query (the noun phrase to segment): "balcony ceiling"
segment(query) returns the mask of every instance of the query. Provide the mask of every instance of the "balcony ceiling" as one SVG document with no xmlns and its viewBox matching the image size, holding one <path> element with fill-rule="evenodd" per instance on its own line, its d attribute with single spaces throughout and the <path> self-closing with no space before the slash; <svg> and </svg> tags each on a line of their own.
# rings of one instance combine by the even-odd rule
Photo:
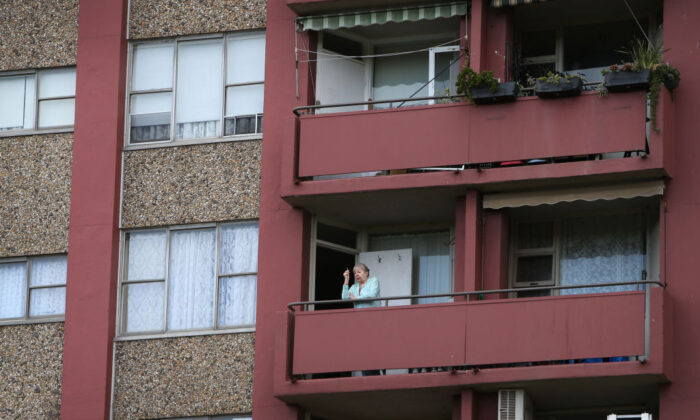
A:
<svg viewBox="0 0 700 420">
<path fill-rule="evenodd" d="M 517 7 L 512 8 L 514 21 L 519 28 L 530 30 L 554 28 L 557 24 L 564 26 L 621 20 L 628 20 L 633 19 L 624 1 L 595 0 L 569 0 L 565 1 L 550 1 L 529 6 Z M 638 18 L 645 18 L 660 11 L 660 1 L 652 0 L 628 0 L 630 6 Z"/>
<path fill-rule="evenodd" d="M 479 392 L 495 392 L 499 389 L 512 388 L 524 388 L 532 400 L 537 414 L 549 415 L 559 418 L 586 418 L 587 413 L 598 412 L 611 412 L 615 409 L 648 410 L 658 407 L 658 380 L 650 376 L 631 376 L 627 377 L 574 379 L 502 383 L 474 387 Z M 380 386 L 370 391 L 287 396 L 282 398 L 287 402 L 309 409 L 314 416 L 336 420 L 362 419 L 367 420 L 387 420 L 450 419 L 453 400 L 463 388 L 457 387 L 428 388 L 405 390 L 382 390 Z M 339 380 L 377 382 L 394 378 L 388 377 L 376 377 L 372 378 L 344 378 Z M 458 372 L 457 375 L 472 374 L 471 372 Z M 433 376 L 438 374 L 412 374 Z M 374 388 L 368 385 L 367 389 Z"/>
</svg>

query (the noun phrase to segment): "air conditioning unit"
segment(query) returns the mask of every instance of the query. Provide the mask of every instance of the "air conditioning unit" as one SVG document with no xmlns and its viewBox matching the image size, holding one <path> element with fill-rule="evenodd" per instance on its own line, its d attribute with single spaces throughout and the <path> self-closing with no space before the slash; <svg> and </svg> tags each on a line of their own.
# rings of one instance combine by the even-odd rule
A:
<svg viewBox="0 0 700 420">
<path fill-rule="evenodd" d="M 534 417 L 532 403 L 524 389 L 504 389 L 499 391 L 498 412 L 498 420 L 534 420 Z"/>
<path fill-rule="evenodd" d="M 621 415 L 611 414 L 607 416 L 607 420 L 621 420 L 625 419 L 634 420 L 652 420 L 652 415 L 648 413 L 643 413 L 639 414 L 635 414 Z"/>
</svg>

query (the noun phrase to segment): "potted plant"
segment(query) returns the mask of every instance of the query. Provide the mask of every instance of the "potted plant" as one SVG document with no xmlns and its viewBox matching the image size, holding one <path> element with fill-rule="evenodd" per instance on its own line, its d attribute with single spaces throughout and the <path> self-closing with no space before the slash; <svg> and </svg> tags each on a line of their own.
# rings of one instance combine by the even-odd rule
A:
<svg viewBox="0 0 700 420">
<path fill-rule="evenodd" d="M 632 62 L 611 66 L 609 71 L 603 70 L 605 80 L 599 89 L 602 93 L 644 89 L 648 89 L 648 98 L 650 109 L 650 117 L 653 130 L 658 132 L 656 124 L 656 111 L 661 85 L 665 86 L 673 95 L 673 91 L 680 83 L 680 72 L 674 67 L 662 61 L 664 52 L 669 50 L 664 50 L 659 42 L 651 43 L 636 39 L 633 43 L 631 50 L 619 50 L 631 56 Z"/>
<path fill-rule="evenodd" d="M 550 71 L 544 76 L 537 78 L 535 84 L 535 92 L 538 97 L 543 98 L 552 98 L 576 96 L 581 94 L 583 86 L 584 77 L 578 74 L 568 74 L 554 73 Z"/>
<path fill-rule="evenodd" d="M 515 82 L 508 82 L 500 83 L 494 76 L 492 71 L 484 71 L 480 73 L 476 73 L 470 68 L 465 66 L 460 72 L 457 79 L 457 92 L 461 94 L 465 94 L 472 103 L 479 104 L 486 104 L 508 102 L 514 101 L 518 95 L 519 91 L 519 85 Z"/>
</svg>

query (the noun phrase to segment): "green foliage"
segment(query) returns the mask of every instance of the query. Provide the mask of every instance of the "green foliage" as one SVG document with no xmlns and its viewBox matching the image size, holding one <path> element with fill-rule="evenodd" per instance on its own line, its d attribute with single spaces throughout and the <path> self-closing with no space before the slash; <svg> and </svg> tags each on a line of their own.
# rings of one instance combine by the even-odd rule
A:
<svg viewBox="0 0 700 420">
<path fill-rule="evenodd" d="M 652 129 L 656 132 L 660 131 L 657 127 L 656 110 L 661 87 L 662 83 L 672 93 L 675 88 L 678 87 L 680 80 L 680 74 L 679 70 L 667 63 L 663 63 L 663 54 L 670 49 L 664 49 L 660 41 L 649 42 L 636 38 L 632 43 L 631 48 L 626 49 L 624 48 L 616 51 L 629 55 L 632 61 L 619 64 L 613 64 L 609 69 L 605 69 L 600 72 L 604 75 L 609 72 L 624 71 L 633 71 L 638 72 L 644 70 L 651 70 L 651 75 L 648 94 Z M 601 96 L 608 94 L 603 81 L 598 89 Z"/>
<path fill-rule="evenodd" d="M 493 94 L 498 90 L 498 81 L 494 76 L 492 71 L 484 71 L 480 73 L 476 73 L 471 68 L 464 66 L 458 75 L 456 85 L 457 89 L 457 93 L 466 95 L 468 99 L 472 102 L 472 89 L 479 87 L 488 87 Z"/>
<path fill-rule="evenodd" d="M 582 75 L 576 74 L 563 74 L 559 72 L 553 72 L 549 71 L 545 76 L 539 77 L 535 80 L 539 81 L 537 82 L 554 84 L 558 87 L 562 80 L 566 83 L 570 82 L 573 79 L 581 79 L 583 83 L 585 79 Z"/>
</svg>

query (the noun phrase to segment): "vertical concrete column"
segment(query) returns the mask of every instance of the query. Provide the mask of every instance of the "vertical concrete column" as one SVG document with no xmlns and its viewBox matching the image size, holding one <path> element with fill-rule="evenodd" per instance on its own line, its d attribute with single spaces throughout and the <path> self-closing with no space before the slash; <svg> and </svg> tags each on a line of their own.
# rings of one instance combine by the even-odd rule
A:
<svg viewBox="0 0 700 420">
<path fill-rule="evenodd" d="M 470 59 L 469 57 L 470 66 L 474 71 L 479 72 L 485 69 L 485 40 L 487 28 L 486 25 L 486 11 L 490 0 L 472 0 L 471 9 L 471 18 L 469 24 L 469 41 Z"/>
<path fill-rule="evenodd" d="M 119 238 L 118 224 L 121 156 L 123 137 L 126 61 L 126 30 L 127 0 L 93 0 L 80 2 L 78 40 L 75 125 L 73 153 L 65 327 L 61 419 L 109 419 L 114 329 L 115 325 Z"/>
<path fill-rule="evenodd" d="M 454 288 L 455 292 L 480 290 L 481 286 L 482 260 L 482 209 L 481 193 L 475 190 L 469 190 L 464 197 L 457 199 L 455 228 L 456 232 L 455 255 L 455 271 Z"/>
<path fill-rule="evenodd" d="M 509 221 L 505 210 L 492 210 L 483 212 L 484 227 L 483 234 L 483 289 L 488 290 L 508 288 L 508 280 L 509 238 Z M 504 295 L 494 295 L 484 295 L 485 299 L 495 299 L 507 297 Z"/>
<path fill-rule="evenodd" d="M 452 420 L 475 420 L 477 417 L 477 405 L 476 392 L 470 389 L 461 390 L 461 394 L 454 397 L 452 411 Z"/>
<path fill-rule="evenodd" d="M 313 87 L 309 78 L 313 70 L 313 63 L 301 63 L 308 59 L 305 51 L 298 54 L 300 62 L 296 63 L 295 48 L 295 36 L 300 49 L 315 49 L 315 41 L 307 34 L 296 34 L 295 29 L 295 15 L 284 1 L 270 1 L 267 7 L 266 75 L 265 80 L 265 122 L 262 161 L 257 315 L 256 322 L 255 364 L 253 390 L 253 417 L 257 420 L 302 420 L 304 412 L 275 398 L 275 381 L 285 381 L 285 372 L 274 369 L 285 369 L 286 363 L 276 363 L 275 360 L 285 360 L 286 354 L 278 354 L 287 350 L 285 345 L 276 345 L 276 336 L 284 336 L 285 331 L 276 331 L 286 323 L 279 323 L 279 313 L 286 313 L 288 302 L 306 300 L 308 296 L 308 280 L 310 216 L 302 210 L 291 206 L 282 198 L 282 187 L 291 185 L 294 180 L 295 150 L 295 117 L 292 111 L 293 107 L 313 103 Z"/>
</svg>

